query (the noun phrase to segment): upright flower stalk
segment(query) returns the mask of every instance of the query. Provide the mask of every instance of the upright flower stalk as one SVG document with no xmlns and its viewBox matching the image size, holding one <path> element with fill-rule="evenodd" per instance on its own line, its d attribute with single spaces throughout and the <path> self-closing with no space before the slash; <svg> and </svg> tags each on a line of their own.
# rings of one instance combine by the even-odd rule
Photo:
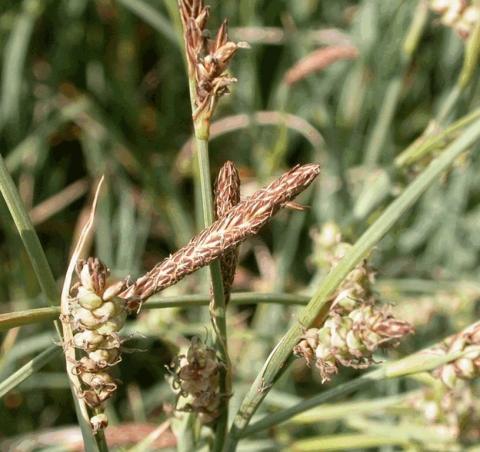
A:
<svg viewBox="0 0 480 452">
<path fill-rule="evenodd" d="M 204 226 L 209 227 L 214 221 L 213 197 L 211 186 L 211 177 L 208 150 L 208 143 L 210 120 L 219 97 L 228 92 L 228 86 L 236 80 L 226 74 L 228 65 L 239 45 L 228 40 L 227 29 L 227 21 L 223 22 L 216 35 L 215 39 L 209 40 L 206 33 L 206 25 L 209 14 L 209 9 L 202 0 L 180 0 L 179 5 L 180 13 L 184 31 L 184 39 L 187 62 L 192 114 L 197 151 L 198 169 L 203 212 Z M 225 307 L 225 298 L 221 266 L 219 261 L 211 262 L 210 271 L 212 286 L 212 300 L 210 306 L 210 312 L 214 333 L 215 343 L 220 358 L 225 365 L 225 369 L 221 372 L 220 379 L 221 391 L 225 394 L 231 393 L 231 372 L 228 355 Z M 221 400 L 220 413 L 216 430 L 216 448 L 220 450 L 227 433 L 228 409 L 228 397 Z"/>
</svg>

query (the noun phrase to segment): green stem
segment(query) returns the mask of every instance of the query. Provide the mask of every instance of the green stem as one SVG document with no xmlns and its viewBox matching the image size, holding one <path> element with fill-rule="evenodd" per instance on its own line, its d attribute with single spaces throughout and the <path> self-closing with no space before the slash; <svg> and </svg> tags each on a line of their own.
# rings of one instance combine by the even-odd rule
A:
<svg viewBox="0 0 480 452">
<path fill-rule="evenodd" d="M 0 314 L 0 331 L 4 331 L 15 327 L 47 321 L 55 320 L 60 314 L 60 308 L 53 305 L 52 307 L 31 309 Z M 305 305 L 309 302 L 309 297 L 301 295 L 278 293 L 265 293 L 246 292 L 231 294 L 231 305 L 244 305 L 264 303 L 267 304 L 277 304 L 289 306 Z M 211 299 L 209 294 L 188 295 L 164 297 L 153 297 L 144 305 L 142 309 L 153 309 L 176 308 L 208 306 Z"/>
<path fill-rule="evenodd" d="M 363 234 L 350 251 L 327 276 L 299 317 L 298 322 L 291 327 L 283 337 L 272 352 L 244 399 L 242 404 L 234 420 L 229 439 L 227 450 L 234 451 L 239 437 L 247 426 L 251 418 L 266 395 L 290 356 L 294 347 L 303 333 L 304 329 L 310 326 L 315 319 L 326 318 L 330 307 L 328 301 L 329 296 L 336 290 L 346 276 L 382 238 L 431 185 L 455 160 L 460 155 L 480 138 L 480 121 L 476 121 L 435 160 L 426 168 L 384 212 L 370 228 Z"/>
<path fill-rule="evenodd" d="M 301 413 L 290 420 L 295 424 L 304 425 L 317 424 L 321 422 L 336 420 L 340 420 L 353 415 L 361 415 L 365 414 L 378 413 L 385 410 L 403 406 L 408 399 L 419 395 L 419 391 L 415 390 L 398 395 L 388 397 L 384 397 L 368 400 L 358 400 L 341 403 L 322 404 L 321 406 Z M 254 423 L 251 427 L 254 427 Z M 250 428 L 246 430 L 250 431 Z"/>
<path fill-rule="evenodd" d="M 378 114 L 378 117 L 366 148 L 365 155 L 365 163 L 368 168 L 373 168 L 378 161 L 396 110 L 400 99 L 403 84 L 403 80 L 422 36 L 429 14 L 428 6 L 425 2 L 421 1 L 414 12 L 411 24 L 404 40 L 401 56 L 401 65 L 399 73 L 392 78 L 387 87 L 382 105 Z"/>
<path fill-rule="evenodd" d="M 220 373 L 220 390 L 223 395 L 219 409 L 221 413 L 217 420 L 215 428 L 215 439 L 213 451 L 221 451 L 228 431 L 228 403 L 231 391 L 231 367 L 228 352 L 225 300 L 220 262 L 216 260 L 209 266 L 212 291 L 212 299 L 210 305 L 210 314 L 213 327 L 215 345 L 220 358 L 225 365 L 225 369 Z M 201 115 L 194 120 L 195 140 L 197 150 L 198 174 L 202 202 L 203 224 L 204 228 L 210 226 L 214 221 L 213 198 L 211 183 L 211 176 L 208 147 L 210 121 Z M 192 114 L 195 110 L 195 80 L 189 76 L 189 86 Z"/>
</svg>

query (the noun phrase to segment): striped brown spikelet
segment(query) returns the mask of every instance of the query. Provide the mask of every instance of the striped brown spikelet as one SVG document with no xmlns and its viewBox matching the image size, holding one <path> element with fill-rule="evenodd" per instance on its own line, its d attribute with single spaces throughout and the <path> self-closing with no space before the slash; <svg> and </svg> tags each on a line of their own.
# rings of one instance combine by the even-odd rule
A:
<svg viewBox="0 0 480 452">
<path fill-rule="evenodd" d="M 271 217 L 310 185 L 319 173 L 319 165 L 313 164 L 298 165 L 264 188 L 256 192 L 230 209 L 227 213 L 197 235 L 185 246 L 158 264 L 146 274 L 138 279 L 120 295 L 127 300 L 130 310 L 138 310 L 140 304 L 151 296 L 174 284 L 200 268 L 205 266 L 234 248 L 247 238 L 258 233 L 261 228 L 269 221 Z"/>
<path fill-rule="evenodd" d="M 240 202 L 240 180 L 238 171 L 232 161 L 227 161 L 222 167 L 219 172 L 215 186 L 215 215 L 217 220 L 223 217 L 236 205 Z M 225 302 L 228 303 L 231 289 L 234 279 L 238 258 L 238 246 L 223 254 L 220 260 L 224 291 Z"/>
<path fill-rule="evenodd" d="M 203 0 L 179 0 L 180 14 L 184 30 L 184 39 L 190 76 L 195 82 L 194 110 L 193 115 L 195 120 L 201 114 L 206 114 L 207 118 L 211 116 L 217 99 L 222 95 L 228 93 L 228 86 L 237 81 L 235 79 L 227 74 L 228 65 L 238 48 L 247 47 L 247 43 L 235 43 L 229 40 L 226 19 L 221 25 L 214 39 L 208 40 L 206 27 L 210 9 L 205 5 Z"/>
</svg>

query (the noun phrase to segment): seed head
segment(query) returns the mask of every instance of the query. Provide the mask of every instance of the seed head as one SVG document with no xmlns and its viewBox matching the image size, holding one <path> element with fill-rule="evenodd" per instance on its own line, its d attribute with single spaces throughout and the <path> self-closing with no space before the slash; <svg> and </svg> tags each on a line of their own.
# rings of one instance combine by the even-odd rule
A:
<svg viewBox="0 0 480 452">
<path fill-rule="evenodd" d="M 212 114 L 217 100 L 221 96 L 229 92 L 228 87 L 237 80 L 228 76 L 227 72 L 230 61 L 238 49 L 248 47 L 247 43 L 235 43 L 228 40 L 228 30 L 227 19 L 223 22 L 213 40 L 208 40 L 206 26 L 209 14 L 209 8 L 205 6 L 203 0 L 180 0 L 179 6 L 181 18 L 184 30 L 184 38 L 189 70 L 189 74 L 195 85 L 195 93 L 194 100 L 195 108 L 193 114 L 194 120 L 202 114 L 208 121 Z"/>
<path fill-rule="evenodd" d="M 470 380 L 480 375 L 480 350 L 478 350 L 480 343 L 480 322 L 476 322 L 466 329 L 459 333 L 447 339 L 436 351 L 442 353 L 448 354 L 458 352 L 466 352 L 462 357 L 439 368 L 433 373 L 449 388 L 453 388 L 457 385 L 458 379 L 466 380 Z"/>
<path fill-rule="evenodd" d="M 130 311 L 137 311 L 142 302 L 154 294 L 176 283 L 189 274 L 208 264 L 236 247 L 250 236 L 257 234 L 260 230 L 270 219 L 276 213 L 310 185 L 319 173 L 320 169 L 318 165 L 309 164 L 301 166 L 296 166 L 266 187 L 256 192 L 231 208 L 227 213 L 197 235 L 184 247 L 158 264 L 146 274 L 138 279 L 118 296 L 127 300 L 127 306 Z"/>
<path fill-rule="evenodd" d="M 72 373 L 78 375 L 84 389 L 79 395 L 97 413 L 90 420 L 94 434 L 107 426 L 108 422 L 106 416 L 103 412 L 103 405 L 113 394 L 117 387 L 117 383 L 109 373 L 109 369 L 120 361 L 120 349 L 121 341 L 118 334 L 126 319 L 125 301 L 116 297 L 117 293 L 124 289 L 124 282 L 108 286 L 109 269 L 97 258 L 89 258 L 85 260 L 79 260 L 76 268 L 79 281 L 72 289 L 72 299 L 70 305 L 70 321 L 74 332 L 73 339 L 73 346 L 82 351 L 84 355 L 72 366 Z"/>
<path fill-rule="evenodd" d="M 202 422 L 208 423 L 214 420 L 219 414 L 218 410 L 221 396 L 219 390 L 219 376 L 220 364 L 217 358 L 215 350 L 205 345 L 199 338 L 195 337 L 192 340 L 186 354 L 178 356 L 172 364 L 173 370 L 173 380 L 172 384 L 173 388 L 179 395 L 179 399 L 177 405 L 177 410 L 182 411 L 186 411 L 198 413 Z"/>
<path fill-rule="evenodd" d="M 215 215 L 217 220 L 224 216 L 235 206 L 240 202 L 240 180 L 238 171 L 232 162 L 228 161 L 221 167 L 215 186 Z M 231 287 L 233 283 L 238 259 L 238 246 L 223 254 L 220 258 L 224 292 L 225 303 L 229 303 Z"/>
<path fill-rule="evenodd" d="M 407 323 L 396 319 L 385 310 L 376 308 L 372 306 L 363 306 L 352 311 L 346 316 L 342 316 L 335 313 L 328 318 L 321 329 L 313 328 L 306 331 L 300 341 L 294 349 L 296 355 L 304 358 L 309 366 L 313 364 L 319 369 L 323 382 L 329 381 L 333 375 L 337 373 L 339 365 L 356 368 L 366 368 L 373 363 L 372 354 L 381 346 L 389 345 L 394 346 L 401 337 L 412 332 L 413 328 Z"/>
</svg>

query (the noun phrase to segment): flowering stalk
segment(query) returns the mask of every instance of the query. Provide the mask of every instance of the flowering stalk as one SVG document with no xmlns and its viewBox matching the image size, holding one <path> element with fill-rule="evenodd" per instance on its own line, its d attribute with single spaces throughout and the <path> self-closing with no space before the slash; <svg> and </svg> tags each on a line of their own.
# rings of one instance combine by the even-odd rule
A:
<svg viewBox="0 0 480 452">
<path fill-rule="evenodd" d="M 224 21 L 213 41 L 208 40 L 206 32 L 206 25 L 209 14 L 209 8 L 205 6 L 203 0 L 179 0 L 179 7 L 184 33 L 184 39 L 188 70 L 189 85 L 191 104 L 198 158 L 200 190 L 202 199 L 204 226 L 207 227 L 213 223 L 214 218 L 212 190 L 210 184 L 211 180 L 208 150 L 208 142 L 210 121 L 216 103 L 219 97 L 228 92 L 228 85 L 236 80 L 226 74 L 227 67 L 238 47 L 235 43 L 228 41 L 226 20 Z M 227 341 L 224 290 L 222 282 L 222 275 L 219 262 L 213 262 L 210 267 L 210 272 L 212 284 L 212 299 L 210 310 L 216 345 L 222 360 L 226 364 L 225 375 L 221 375 L 221 385 L 225 393 L 229 393 L 231 383 Z M 226 399 L 221 410 L 222 415 L 218 422 L 217 433 L 217 443 L 221 449 L 227 431 L 228 405 Z"/>
<path fill-rule="evenodd" d="M 316 322 L 312 324 L 313 328 L 307 330 L 293 350 L 296 355 L 304 358 L 309 366 L 313 364 L 318 368 L 323 382 L 329 381 L 338 371 L 338 365 L 357 368 L 368 368 L 373 362 L 373 353 L 382 345 L 395 345 L 401 337 L 414 331 L 413 327 L 407 322 L 395 319 L 386 309 L 375 306 L 376 300 L 373 290 L 374 272 L 365 258 L 348 274 L 330 298 L 330 311 L 329 316 L 321 328 L 315 328 Z M 326 223 L 320 231 L 313 233 L 315 246 L 312 260 L 324 271 L 335 268 L 344 257 L 352 249 L 352 245 L 343 241 L 338 226 L 332 223 Z M 323 319 L 320 315 L 319 325 Z"/>
<path fill-rule="evenodd" d="M 375 279 L 375 275 L 373 270 L 365 258 L 349 273 L 340 286 L 334 293 L 331 298 L 332 303 L 331 307 L 331 311 L 340 314 L 347 314 L 357 307 L 363 305 L 372 305 L 376 302 L 373 292 L 373 284 Z M 315 231 L 311 234 L 314 241 L 314 250 L 312 258 L 313 263 L 323 272 L 326 273 L 336 266 L 341 260 L 351 249 L 352 245 L 342 240 L 342 236 L 340 230 L 336 224 L 332 223 L 325 223 L 320 231 Z"/>
<path fill-rule="evenodd" d="M 480 438 L 478 401 L 471 386 L 463 382 L 452 389 L 451 389 L 442 384 L 436 387 L 427 387 L 421 393 L 407 399 L 408 404 L 410 409 L 408 413 L 418 422 L 427 425 L 429 429 L 433 428 L 444 431 L 452 440 L 459 440 L 463 443 L 469 442 L 473 444 L 477 444 Z M 415 410 L 413 414 L 411 408 Z"/>
</svg>

